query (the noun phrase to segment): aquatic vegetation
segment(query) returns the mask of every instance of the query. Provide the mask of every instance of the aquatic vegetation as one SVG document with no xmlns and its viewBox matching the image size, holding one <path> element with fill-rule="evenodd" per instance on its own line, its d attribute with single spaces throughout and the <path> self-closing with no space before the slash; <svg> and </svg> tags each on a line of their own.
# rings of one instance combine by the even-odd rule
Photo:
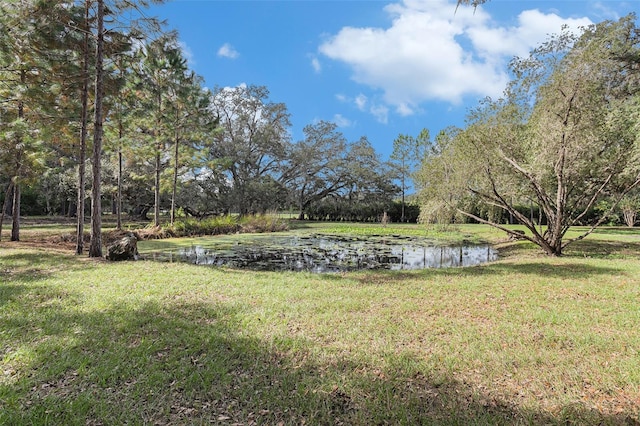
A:
<svg viewBox="0 0 640 426">
<path fill-rule="evenodd" d="M 469 266 L 498 259 L 497 251 L 489 245 L 463 245 L 447 246 L 435 243 L 432 239 L 398 235 L 373 235 L 367 236 L 316 234 L 309 235 L 258 235 L 240 239 L 222 239 L 203 238 L 196 241 L 190 247 L 167 247 L 157 250 L 151 248 L 145 256 L 148 259 L 184 262 L 200 265 L 221 266 L 257 270 L 279 270 L 325 272 L 337 272 L 367 269 L 386 269 L 397 270 Z"/>
</svg>

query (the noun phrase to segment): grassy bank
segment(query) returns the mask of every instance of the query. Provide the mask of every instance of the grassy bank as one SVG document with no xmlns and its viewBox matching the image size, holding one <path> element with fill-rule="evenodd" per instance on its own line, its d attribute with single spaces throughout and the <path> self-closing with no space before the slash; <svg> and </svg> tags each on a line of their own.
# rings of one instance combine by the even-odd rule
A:
<svg viewBox="0 0 640 426">
<path fill-rule="evenodd" d="M 373 424 L 635 424 L 640 422 L 640 233 L 613 229 L 582 242 L 558 260 L 541 256 L 526 242 L 505 249 L 503 259 L 490 265 L 462 269 L 315 275 L 303 273 L 256 273 L 177 264 L 143 262 L 113 264 L 74 256 L 70 253 L 0 242 L 0 424 Z M 477 237 L 497 241 L 504 237 L 484 227 L 458 227 L 462 239 Z M 400 227 L 395 232 L 423 232 L 422 228 Z M 373 232 L 370 227 L 351 226 L 351 232 Z"/>
</svg>

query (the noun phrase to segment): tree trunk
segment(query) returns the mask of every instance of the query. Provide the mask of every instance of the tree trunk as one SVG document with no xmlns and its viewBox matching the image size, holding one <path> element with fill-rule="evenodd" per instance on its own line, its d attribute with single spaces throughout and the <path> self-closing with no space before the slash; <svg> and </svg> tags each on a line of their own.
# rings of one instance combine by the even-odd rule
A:
<svg viewBox="0 0 640 426">
<path fill-rule="evenodd" d="M 405 174 L 404 170 L 405 170 L 404 160 L 402 164 L 403 169 L 401 182 L 402 184 L 402 191 L 401 212 L 401 222 L 404 223 L 406 219 L 405 216 Z"/>
<path fill-rule="evenodd" d="M 89 251 L 89 257 L 102 257 L 101 220 L 101 156 L 103 129 L 102 102 L 103 102 L 103 55 L 104 33 L 104 0 L 97 0 L 98 9 L 97 16 L 96 72 L 94 117 L 93 160 L 92 204 L 91 221 L 91 237 Z"/>
<path fill-rule="evenodd" d="M 122 164 L 123 160 L 121 146 L 118 152 L 118 171 L 117 188 L 116 211 L 117 220 L 116 229 L 121 231 L 122 227 Z"/>
<path fill-rule="evenodd" d="M 172 196 L 171 211 L 171 215 L 170 220 L 172 226 L 175 221 L 176 202 L 177 190 L 178 171 L 179 161 L 179 132 L 176 127 L 175 134 L 175 140 L 174 163 L 174 170 L 173 179 Z"/>
<path fill-rule="evenodd" d="M 19 241 L 20 219 L 20 200 L 21 202 L 20 186 L 19 182 L 16 180 L 13 185 L 13 199 L 12 220 L 12 224 L 11 241 Z"/>
<path fill-rule="evenodd" d="M 561 241 L 559 242 L 555 242 L 551 244 L 548 244 L 544 246 L 543 247 L 547 255 L 554 256 L 561 256 L 562 254 L 562 245 Z"/>
<path fill-rule="evenodd" d="M 401 221 L 403 224 L 406 220 L 405 213 L 405 196 L 404 183 L 403 185 L 402 194 L 401 217 Z"/>
<path fill-rule="evenodd" d="M 20 203 L 21 197 L 20 184 L 22 165 L 22 160 L 23 150 L 22 146 L 24 137 L 18 134 L 16 142 L 17 151 L 16 154 L 15 175 L 13 178 L 13 197 L 12 220 L 12 224 L 11 241 L 19 241 L 20 227 Z M 21 99 L 18 103 L 18 118 L 22 120 L 24 119 L 24 104 Z M 22 70 L 20 76 L 22 88 L 26 86 L 26 71 Z"/>
<path fill-rule="evenodd" d="M 8 207 L 9 199 L 12 194 L 13 184 L 13 182 L 9 182 L 9 183 L 5 192 L 4 202 L 3 203 L 2 210 L 0 213 L 0 239 L 1 241 L 2 228 L 4 220 L 5 213 Z"/>
<path fill-rule="evenodd" d="M 158 92 L 157 98 L 158 114 L 156 121 L 156 127 L 155 131 L 156 143 L 155 172 L 154 209 L 154 226 L 159 227 L 160 209 L 160 185 L 161 163 L 161 151 L 162 145 L 161 140 L 162 134 L 161 130 L 163 105 L 162 100 L 162 93 Z"/>
<path fill-rule="evenodd" d="M 82 254 L 84 247 L 84 229 L 85 207 L 84 201 L 86 197 L 85 190 L 86 145 L 88 121 L 88 101 L 89 79 L 89 18 L 90 0 L 85 1 L 85 12 L 83 50 L 82 76 L 81 103 L 81 123 L 80 142 L 78 164 L 77 212 L 76 254 Z"/>
<path fill-rule="evenodd" d="M 632 227 L 634 226 L 636 221 L 637 211 L 635 208 L 629 207 L 631 208 L 623 208 L 622 210 L 625 223 L 628 227 Z"/>
<path fill-rule="evenodd" d="M 155 180 L 154 201 L 155 199 L 154 206 L 154 226 L 159 227 L 160 209 L 160 179 L 161 169 L 160 171 L 161 163 L 160 152 L 158 147 L 158 151 L 156 152 L 155 165 Z"/>
<path fill-rule="evenodd" d="M 118 118 L 118 167 L 117 182 L 116 205 L 116 230 L 122 230 L 122 173 L 123 167 L 122 144 L 124 136 L 123 113 L 122 114 L 123 103 L 122 96 L 118 104 L 119 111 Z M 120 77 L 124 80 L 124 75 L 123 66 L 119 57 L 118 67 L 120 71 Z"/>
</svg>

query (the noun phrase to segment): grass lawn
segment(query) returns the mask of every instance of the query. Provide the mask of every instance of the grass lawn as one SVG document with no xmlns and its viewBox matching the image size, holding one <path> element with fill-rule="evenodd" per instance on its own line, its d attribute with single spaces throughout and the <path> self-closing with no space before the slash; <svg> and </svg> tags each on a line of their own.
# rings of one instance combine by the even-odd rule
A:
<svg viewBox="0 0 640 426">
<path fill-rule="evenodd" d="M 51 235 L 53 228 L 30 230 L 26 225 L 23 243 L 0 242 L 0 424 L 110 425 L 131 424 L 266 424 L 271 425 L 332 424 L 362 425 L 391 424 L 640 424 L 640 230 L 604 229 L 571 247 L 563 258 L 548 258 L 525 241 L 502 246 L 500 261 L 476 267 L 442 270 L 361 272 L 340 274 L 250 272 L 173 263 L 134 262 L 114 263 L 74 256 L 72 251 L 40 246 L 37 235 Z M 421 226 L 335 225 L 304 224 L 312 231 L 368 233 L 380 232 L 425 234 Z M 482 225 L 439 230 L 441 239 L 497 241 L 505 237 Z"/>
</svg>

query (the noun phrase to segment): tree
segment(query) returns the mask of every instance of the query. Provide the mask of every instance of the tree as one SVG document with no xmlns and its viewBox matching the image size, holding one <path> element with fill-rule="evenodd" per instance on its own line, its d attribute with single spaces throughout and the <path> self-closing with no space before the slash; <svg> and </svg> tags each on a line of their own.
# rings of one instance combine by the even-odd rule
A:
<svg viewBox="0 0 640 426">
<path fill-rule="evenodd" d="M 55 129 L 49 136 L 49 145 L 59 154 L 59 158 L 70 158 L 77 167 L 76 222 L 76 254 L 82 254 L 84 248 L 85 188 L 86 153 L 89 121 L 90 64 L 92 55 L 91 50 L 91 14 L 92 0 L 84 0 L 78 3 L 61 0 L 47 2 L 47 15 L 59 25 L 47 48 L 52 70 L 50 78 L 59 86 L 58 95 L 53 103 L 56 107 L 55 122 L 49 127 Z M 40 31 L 46 31 L 41 25 Z M 79 97 L 80 105 L 76 102 Z"/>
<path fill-rule="evenodd" d="M 289 115 L 285 105 L 268 101 L 269 92 L 265 86 L 241 86 L 231 88 L 216 88 L 213 95 L 212 112 L 219 119 L 220 131 L 216 134 L 211 151 L 211 157 L 224 164 L 230 185 L 230 197 L 228 210 L 235 208 L 242 215 L 260 207 L 260 200 L 264 198 L 265 192 L 273 188 L 274 177 L 278 174 L 285 157 L 290 142 L 288 128 L 290 126 Z"/>
<path fill-rule="evenodd" d="M 154 192 L 154 225 L 159 227 L 161 199 L 161 176 L 164 169 L 168 167 L 168 157 L 166 153 L 173 138 L 170 133 L 171 109 L 177 110 L 177 105 L 172 104 L 178 100 L 175 95 L 186 79 L 185 74 L 187 70 L 186 60 L 182 55 L 177 40 L 177 34 L 172 32 L 150 42 L 145 45 L 139 50 L 140 60 L 137 72 L 139 80 L 139 93 L 141 109 L 137 112 L 142 115 L 139 127 L 143 133 L 151 138 L 150 145 L 153 158 Z"/>
<path fill-rule="evenodd" d="M 192 170 L 192 168 L 185 167 L 189 162 L 196 163 L 194 168 L 202 167 L 201 158 L 196 151 L 204 150 L 207 144 L 206 139 L 213 137 L 218 121 L 212 114 L 210 110 L 211 96 L 209 91 L 203 89 L 201 85 L 202 79 L 194 73 L 190 72 L 181 76 L 175 85 L 171 86 L 169 91 L 171 112 L 170 113 L 171 120 L 170 125 L 173 135 L 173 172 L 170 218 L 171 225 L 175 223 L 178 194 L 178 182 L 181 169 Z M 180 158 L 180 147 L 184 150 L 188 150 L 184 156 L 184 160 Z"/>
<path fill-rule="evenodd" d="M 102 214 L 101 199 L 102 195 L 101 188 L 101 170 L 103 127 L 103 122 L 104 76 L 104 21 L 105 9 L 103 0 L 97 0 L 97 13 L 96 18 L 97 24 L 95 63 L 95 81 L 93 141 L 92 164 L 91 221 L 91 233 L 89 251 L 89 257 L 102 257 L 102 238 L 101 234 Z"/>
<path fill-rule="evenodd" d="M 116 146 L 110 148 L 115 150 L 117 166 L 115 167 L 116 171 L 116 192 L 115 199 L 116 221 L 116 230 L 122 230 L 122 198 L 123 176 L 123 155 L 125 136 L 126 131 L 125 127 L 128 120 L 132 114 L 134 93 L 130 70 L 130 57 L 123 55 L 117 58 L 116 65 L 121 86 L 114 100 L 113 115 L 113 127 L 107 129 L 108 132 L 113 134 L 113 138 Z"/>
<path fill-rule="evenodd" d="M 105 70 L 104 66 L 105 52 L 105 35 L 114 35 L 105 28 L 105 16 L 107 12 L 115 14 L 123 12 L 128 9 L 137 9 L 147 6 L 148 2 L 144 0 L 139 0 L 135 2 L 115 2 L 109 10 L 105 6 L 105 0 L 96 0 L 97 10 L 95 18 L 96 24 L 95 62 L 94 109 L 92 168 L 92 199 L 91 222 L 91 235 L 89 251 L 89 257 L 102 257 L 102 242 L 101 231 L 102 221 L 101 217 L 102 213 L 101 168 L 104 117 L 103 110 L 103 104 L 105 93 L 104 83 Z M 155 3 L 161 3 L 161 0 L 156 0 Z"/>
<path fill-rule="evenodd" d="M 35 176 L 36 170 L 43 158 L 42 154 L 40 134 L 44 128 L 41 121 L 43 112 L 51 102 L 52 88 L 46 83 L 49 72 L 49 65 L 46 53 L 47 33 L 40 26 L 49 29 L 56 25 L 53 20 L 49 20 L 46 13 L 47 5 L 28 0 L 0 4 L 0 83 L 0 156 L 7 169 L 11 182 L 6 194 L 12 193 L 12 222 L 11 241 L 20 241 L 21 187 L 31 177 Z"/>
<path fill-rule="evenodd" d="M 82 254 L 84 249 L 84 235 L 85 201 L 86 196 L 85 183 L 86 151 L 88 132 L 88 119 L 89 109 L 88 104 L 90 85 L 89 63 L 90 59 L 90 12 L 91 0 L 85 0 L 84 5 L 85 13 L 82 28 L 83 33 L 82 38 L 81 65 L 81 79 L 80 98 L 81 102 L 80 127 L 78 154 L 77 210 L 76 215 L 76 254 Z"/>
<path fill-rule="evenodd" d="M 469 116 L 467 128 L 457 134 L 441 153 L 430 157 L 421 173 L 424 195 L 469 218 L 492 225 L 509 233 L 513 231 L 494 221 L 481 217 L 477 209 L 480 204 L 496 207 L 510 214 L 531 232 L 524 237 L 538 245 L 549 255 L 561 255 L 567 245 L 586 236 L 602 223 L 606 215 L 594 222 L 588 230 L 574 239 L 565 240 L 564 236 L 570 227 L 583 222 L 594 205 L 603 198 L 617 194 L 611 208 L 615 208 L 621 198 L 640 183 L 640 170 L 637 158 L 638 152 L 637 73 L 624 71 L 629 65 L 623 58 L 638 50 L 638 35 L 632 15 L 615 22 L 606 22 L 587 28 L 579 38 L 566 33 L 555 36 L 532 52 L 529 58 L 512 61 L 515 78 L 504 99 L 496 101 L 487 100 Z M 518 202 L 535 201 L 547 220 L 546 230 L 539 229 L 532 219 L 516 208 Z"/>
<path fill-rule="evenodd" d="M 0 212 L 0 239 L 1 241 L 2 232 L 2 228 L 5 214 L 9 205 L 9 200 L 12 195 L 13 187 L 13 183 L 10 179 L 9 182 L 4 193 L 4 198 L 2 206 L 2 210 Z"/>
<path fill-rule="evenodd" d="M 379 218 L 392 207 L 393 199 L 398 193 L 399 188 L 393 183 L 394 178 L 393 165 L 382 162 L 369 141 L 366 137 L 362 137 L 357 141 L 349 144 L 345 161 L 346 175 L 346 197 L 350 205 L 356 205 L 360 207 L 359 220 L 372 220 Z M 368 214 L 362 214 L 364 209 L 368 210 Z M 404 215 L 404 203 L 402 212 Z"/>
<path fill-rule="evenodd" d="M 298 219 L 302 221 L 305 217 L 305 210 L 312 203 L 318 201 L 343 188 L 347 185 L 346 151 L 347 145 L 346 139 L 337 129 L 337 125 L 331 122 L 321 121 L 315 124 L 307 125 L 303 130 L 305 136 L 304 140 L 298 142 L 291 147 L 287 169 L 282 177 L 283 183 L 289 188 L 298 211 Z"/>
<path fill-rule="evenodd" d="M 635 194 L 633 195 L 628 195 L 621 199 L 619 205 L 622 212 L 625 224 L 629 227 L 633 227 L 635 224 L 637 219 L 637 215 L 640 210 L 640 195 Z"/>
<path fill-rule="evenodd" d="M 417 166 L 419 166 L 425 157 L 425 154 L 430 143 L 430 137 L 428 129 L 423 129 L 417 137 L 401 134 L 393 141 L 393 151 L 391 155 L 391 162 L 400 176 L 401 186 L 401 221 L 405 223 L 405 196 L 408 183 Z"/>
</svg>

